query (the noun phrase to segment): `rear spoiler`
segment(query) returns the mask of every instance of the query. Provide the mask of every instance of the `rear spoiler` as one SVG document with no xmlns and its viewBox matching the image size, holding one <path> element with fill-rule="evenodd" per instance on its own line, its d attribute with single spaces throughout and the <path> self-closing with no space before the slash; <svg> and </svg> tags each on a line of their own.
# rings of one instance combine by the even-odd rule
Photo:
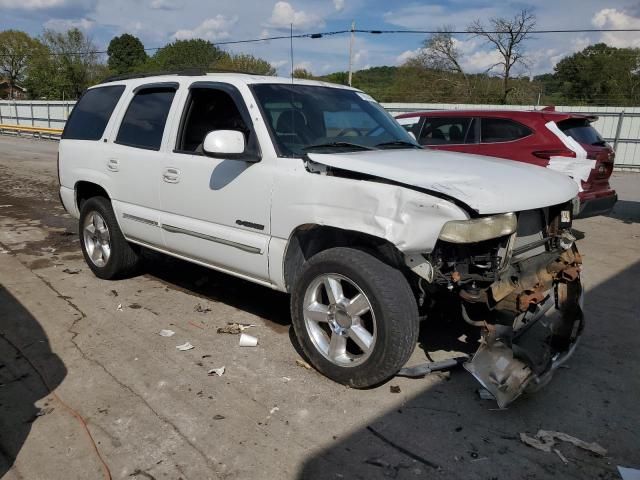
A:
<svg viewBox="0 0 640 480">
<path fill-rule="evenodd" d="M 566 112 L 567 116 L 577 118 L 582 118 L 586 120 L 590 123 L 596 122 L 600 118 L 596 115 L 584 115 L 579 112 Z M 543 112 L 557 112 L 555 105 L 543 107 L 540 111 Z M 553 120 L 553 118 L 548 118 L 549 120 Z M 559 113 L 566 113 L 564 112 L 558 112 Z"/>
</svg>

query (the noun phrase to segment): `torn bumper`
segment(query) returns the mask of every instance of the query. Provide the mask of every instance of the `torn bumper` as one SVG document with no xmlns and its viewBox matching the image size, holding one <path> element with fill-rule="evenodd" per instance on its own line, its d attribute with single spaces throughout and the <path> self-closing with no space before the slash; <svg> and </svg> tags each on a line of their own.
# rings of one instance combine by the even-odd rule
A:
<svg viewBox="0 0 640 480">
<path fill-rule="evenodd" d="M 551 288 L 545 292 L 544 300 L 530 305 L 526 312 L 517 317 L 514 326 L 498 325 L 488 325 L 483 334 L 480 347 L 471 360 L 463 366 L 496 398 L 499 408 L 504 408 L 524 393 L 536 391 L 548 383 L 556 369 L 564 363 L 572 354 L 579 340 L 584 327 L 583 302 L 583 290 L 579 272 L 572 276 L 565 272 L 558 272 L 557 278 L 562 278 L 553 282 Z"/>
</svg>

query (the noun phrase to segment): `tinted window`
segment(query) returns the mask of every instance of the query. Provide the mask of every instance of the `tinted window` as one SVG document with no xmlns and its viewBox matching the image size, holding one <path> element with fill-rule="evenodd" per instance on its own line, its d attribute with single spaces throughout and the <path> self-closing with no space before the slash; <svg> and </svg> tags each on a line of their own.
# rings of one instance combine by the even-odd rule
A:
<svg viewBox="0 0 640 480">
<path fill-rule="evenodd" d="M 594 128 L 592 127 L 587 119 L 570 119 L 557 123 L 561 131 L 578 142 L 583 144 L 595 146 L 606 146 L 606 142 Z"/>
<path fill-rule="evenodd" d="M 116 143 L 147 149 L 159 150 L 167 117 L 175 92 L 174 88 L 154 88 L 143 90 L 137 93 L 129 105 L 122 122 L 116 139 Z"/>
<path fill-rule="evenodd" d="M 514 121 L 508 119 L 494 118 L 483 118 L 481 122 L 481 142 L 485 143 L 504 142 L 511 141 L 526 137 L 532 133 L 530 129 L 523 125 Z"/>
<path fill-rule="evenodd" d="M 417 138 L 420 132 L 421 117 L 408 117 L 404 118 L 396 118 L 397 122 L 406 130 L 411 133 Z"/>
<path fill-rule="evenodd" d="M 125 88 L 124 86 L 109 86 L 96 88 L 88 90 L 84 93 L 74 108 L 66 124 L 62 137 L 64 139 L 93 140 L 97 140 L 101 138 L 112 113 Z"/>
<path fill-rule="evenodd" d="M 427 118 L 423 127 L 419 141 L 423 145 L 463 144 L 468 143 L 475 143 L 475 129 L 473 125 L 473 119 L 469 117 L 443 117 L 439 118 Z"/>
<path fill-rule="evenodd" d="M 215 130 L 237 130 L 248 136 L 249 130 L 234 100 L 227 92 L 215 89 L 203 88 L 193 88 L 185 112 L 183 128 L 178 138 L 177 150 L 183 152 L 191 152 L 202 153 L 202 147 L 206 134 Z"/>
</svg>

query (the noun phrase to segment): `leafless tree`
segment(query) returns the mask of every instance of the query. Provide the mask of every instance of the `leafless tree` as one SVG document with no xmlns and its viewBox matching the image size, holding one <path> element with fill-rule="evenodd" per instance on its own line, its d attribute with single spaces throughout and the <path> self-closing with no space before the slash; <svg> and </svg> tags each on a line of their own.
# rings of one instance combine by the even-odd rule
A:
<svg viewBox="0 0 640 480">
<path fill-rule="evenodd" d="M 438 32 L 433 34 L 423 41 L 422 49 L 419 55 L 425 67 L 440 70 L 452 71 L 464 75 L 464 72 L 460 64 L 461 57 L 461 53 L 457 47 L 452 34 L 453 27 L 449 26 L 445 26 L 438 29 Z"/>
<path fill-rule="evenodd" d="M 476 36 L 482 38 L 499 52 L 501 60 L 491 67 L 501 67 L 501 75 L 503 86 L 503 95 L 502 102 L 506 104 L 511 89 L 510 84 L 512 69 L 519 64 L 526 65 L 526 56 L 523 43 L 528 39 L 536 24 L 536 15 L 528 9 L 523 9 L 511 19 L 502 17 L 490 19 L 487 27 L 478 19 L 470 25 L 467 30 Z"/>
</svg>

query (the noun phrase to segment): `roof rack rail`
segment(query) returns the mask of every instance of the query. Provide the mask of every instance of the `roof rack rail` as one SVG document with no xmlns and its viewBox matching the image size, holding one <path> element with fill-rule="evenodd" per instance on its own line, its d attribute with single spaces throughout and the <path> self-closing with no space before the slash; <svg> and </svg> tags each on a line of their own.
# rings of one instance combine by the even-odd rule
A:
<svg viewBox="0 0 640 480">
<path fill-rule="evenodd" d="M 224 69 L 214 68 L 205 70 L 198 68 L 190 68 L 188 69 L 169 71 L 161 71 L 137 73 L 117 75 L 108 77 L 100 82 L 101 84 L 116 81 L 140 78 L 145 78 L 157 76 L 177 75 L 190 76 L 200 76 L 205 75 L 208 73 L 232 73 L 252 75 L 265 75 L 263 74 L 254 72 L 228 69 Z"/>
</svg>

